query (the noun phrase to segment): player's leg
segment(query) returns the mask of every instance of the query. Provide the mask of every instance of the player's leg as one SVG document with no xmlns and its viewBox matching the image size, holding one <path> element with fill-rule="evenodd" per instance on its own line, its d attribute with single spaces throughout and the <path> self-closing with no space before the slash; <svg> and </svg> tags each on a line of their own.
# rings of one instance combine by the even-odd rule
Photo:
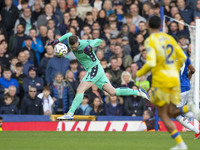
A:
<svg viewBox="0 0 200 150">
<path fill-rule="evenodd" d="M 187 150 L 187 147 L 179 133 L 176 128 L 172 121 L 171 121 L 169 116 L 168 115 L 169 105 L 165 105 L 161 107 L 157 107 L 158 111 L 158 114 L 161 119 L 163 122 L 168 131 L 171 135 L 172 138 L 176 141 L 177 145 L 177 146 L 174 147 L 169 150 L 179 150 L 177 149 Z"/>
<path fill-rule="evenodd" d="M 73 114 L 74 114 L 75 111 L 81 103 L 84 96 L 85 91 L 90 88 L 93 84 L 92 82 L 82 81 L 81 82 L 78 87 L 77 90 L 77 92 L 70 108 L 69 112 Z"/>
<path fill-rule="evenodd" d="M 142 89 L 138 90 L 136 90 L 128 88 L 116 88 L 116 89 L 109 83 L 105 83 L 103 86 L 103 90 L 104 90 L 110 94 L 110 95 L 123 96 L 128 96 L 132 95 L 141 96 L 147 99 L 149 99 L 148 94 L 144 91 Z"/>
<path fill-rule="evenodd" d="M 81 82 L 78 87 L 77 90 L 77 92 L 70 108 L 70 109 L 67 114 L 57 118 L 58 119 L 63 119 L 61 120 L 66 119 L 73 119 L 74 112 L 75 112 L 78 107 L 81 103 L 84 96 L 84 92 L 92 86 L 93 84 L 92 82 L 82 81 Z"/>
<path fill-rule="evenodd" d="M 188 120 L 188 119 L 184 117 L 181 115 L 180 115 L 176 117 L 176 120 L 182 125 L 192 131 L 196 134 L 200 133 L 199 132 L 199 130 L 194 127 Z"/>
<path fill-rule="evenodd" d="M 195 126 L 190 123 L 186 117 L 183 117 L 186 116 L 186 114 L 190 114 L 192 113 L 193 116 L 188 118 L 194 118 L 194 114 L 192 112 L 189 112 L 187 113 L 183 116 L 181 115 L 177 116 L 176 119 L 180 124 L 194 132 L 196 133 L 194 134 L 198 134 L 199 133 L 199 129 L 196 129 Z M 181 95 L 181 100 L 179 105 L 177 105 L 178 108 L 182 107 L 186 104 L 187 104 L 189 96 L 189 91 L 185 91 L 187 92 L 182 92 Z"/>
</svg>

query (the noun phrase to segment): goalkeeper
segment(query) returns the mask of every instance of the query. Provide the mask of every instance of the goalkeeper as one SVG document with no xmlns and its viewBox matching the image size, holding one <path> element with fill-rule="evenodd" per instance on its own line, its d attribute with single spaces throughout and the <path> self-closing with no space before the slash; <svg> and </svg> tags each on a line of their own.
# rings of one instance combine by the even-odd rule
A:
<svg viewBox="0 0 200 150">
<path fill-rule="evenodd" d="M 141 90 L 143 89 L 135 90 L 127 88 L 119 88 L 115 89 L 110 83 L 105 74 L 104 70 L 101 65 L 100 62 L 96 56 L 94 50 L 93 52 L 93 47 L 97 47 L 97 46 L 101 45 L 102 41 L 101 39 L 89 40 L 80 40 L 76 35 L 72 35 L 72 33 L 67 33 L 61 37 L 57 40 L 52 41 L 47 44 L 52 45 L 54 45 L 62 41 L 67 39 L 68 41 L 68 45 L 69 49 L 73 52 L 79 62 L 80 62 L 87 72 L 77 89 L 77 92 L 74 99 L 70 109 L 67 114 L 57 118 L 58 119 L 63 119 L 61 120 L 68 119 L 73 119 L 74 112 L 81 103 L 84 95 L 84 92 L 88 89 L 94 84 L 99 88 L 99 89 L 104 90 L 110 94 L 111 95 L 123 96 L 134 95 L 141 96 L 147 99 L 148 99 L 148 96 L 145 91 Z"/>
</svg>

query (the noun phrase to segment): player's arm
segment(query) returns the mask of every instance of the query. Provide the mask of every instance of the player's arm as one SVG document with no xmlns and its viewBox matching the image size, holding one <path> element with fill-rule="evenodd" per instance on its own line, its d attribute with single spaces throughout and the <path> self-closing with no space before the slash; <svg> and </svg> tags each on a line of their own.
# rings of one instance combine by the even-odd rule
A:
<svg viewBox="0 0 200 150">
<path fill-rule="evenodd" d="M 146 42 L 145 40 L 145 46 L 147 53 L 146 63 L 144 64 L 142 68 L 138 71 L 137 70 L 136 76 L 140 77 L 140 76 L 144 75 L 149 72 L 152 68 L 156 66 L 156 55 L 155 50 L 149 41 L 148 39 Z"/>
<path fill-rule="evenodd" d="M 87 40 L 89 44 L 89 45 L 84 48 L 84 53 L 88 54 L 89 53 L 92 51 L 92 47 L 96 47 L 100 45 L 101 45 L 102 41 L 101 39 L 96 39 L 94 40 Z"/>
<path fill-rule="evenodd" d="M 175 50 L 177 61 L 177 65 L 179 71 L 186 60 L 187 58 L 182 49 L 173 38 L 171 39 L 175 42 L 173 42 L 174 44 L 173 45 Z"/>
<path fill-rule="evenodd" d="M 96 47 L 102 44 L 103 41 L 100 39 L 97 39 L 93 40 L 89 40 L 89 43 L 91 47 Z"/>
<path fill-rule="evenodd" d="M 58 39 L 59 40 L 54 40 L 49 42 L 48 45 L 54 45 L 58 44 L 58 43 L 63 41 L 67 39 L 68 41 L 69 37 L 73 34 L 69 32 L 70 33 L 65 34 Z"/>
<path fill-rule="evenodd" d="M 62 36 L 57 40 L 60 42 L 61 42 L 67 39 L 68 41 L 69 37 L 73 34 L 69 32 L 70 33 L 67 33 Z"/>
<path fill-rule="evenodd" d="M 195 72 L 195 69 L 191 63 L 188 67 L 189 70 L 188 75 L 189 80 L 191 80 L 192 76 Z"/>
</svg>

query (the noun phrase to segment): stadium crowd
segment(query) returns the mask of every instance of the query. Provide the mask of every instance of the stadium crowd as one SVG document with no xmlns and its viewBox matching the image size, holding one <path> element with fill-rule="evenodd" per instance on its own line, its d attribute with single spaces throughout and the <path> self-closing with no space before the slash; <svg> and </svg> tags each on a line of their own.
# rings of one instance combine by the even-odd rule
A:
<svg viewBox="0 0 200 150">
<path fill-rule="evenodd" d="M 160 7 L 164 6 L 164 14 L 172 19 L 166 18 L 164 31 L 173 36 L 177 41 L 183 50 L 190 56 L 191 50 L 188 27 L 180 23 L 173 20 L 172 18 L 190 25 L 195 25 L 195 20 L 200 18 L 200 0 L 111 0 L 28 0 L 5 0 L 0 2 L 0 104 L 0 114 L 43 114 L 47 115 L 54 114 L 62 114 L 68 111 L 76 92 L 77 87 L 85 75 L 86 72 L 76 59 L 72 52 L 69 52 L 66 57 L 59 57 L 54 54 L 53 46 L 47 44 L 50 40 L 57 39 L 67 32 L 70 32 L 76 35 L 81 39 L 94 39 L 99 38 L 103 40 L 102 44 L 94 50 L 104 69 L 108 78 L 114 87 L 127 87 L 137 89 L 141 87 L 151 95 L 151 74 L 137 78 L 135 73 L 144 65 L 146 58 L 146 50 L 144 46 L 144 41 L 149 35 L 147 28 L 147 22 L 149 17 L 153 15 L 160 15 Z M 75 114 L 84 115 L 111 115 L 142 116 L 145 110 L 150 110 L 154 112 L 154 107 L 149 101 L 137 96 L 123 96 L 125 97 L 110 96 L 105 92 L 98 89 L 95 84 L 85 93 L 82 103 Z"/>
</svg>

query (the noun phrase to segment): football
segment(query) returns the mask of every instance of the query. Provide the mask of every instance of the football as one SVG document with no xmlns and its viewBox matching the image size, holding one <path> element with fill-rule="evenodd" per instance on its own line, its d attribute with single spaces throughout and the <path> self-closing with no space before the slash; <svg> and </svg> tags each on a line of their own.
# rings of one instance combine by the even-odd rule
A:
<svg viewBox="0 0 200 150">
<path fill-rule="evenodd" d="M 62 43 L 57 43 L 59 44 L 56 44 L 54 48 L 55 54 L 56 55 L 62 57 L 60 56 L 65 56 L 67 54 L 68 50 L 68 49 L 66 45 Z"/>
</svg>

